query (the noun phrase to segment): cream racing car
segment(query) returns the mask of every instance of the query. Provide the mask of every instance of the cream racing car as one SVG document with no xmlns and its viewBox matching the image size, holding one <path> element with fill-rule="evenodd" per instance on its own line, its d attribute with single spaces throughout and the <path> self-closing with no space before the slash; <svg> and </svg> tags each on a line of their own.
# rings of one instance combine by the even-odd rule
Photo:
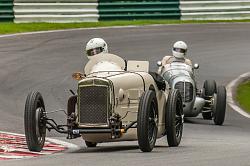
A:
<svg viewBox="0 0 250 166">
<path fill-rule="evenodd" d="M 90 60 L 85 67 L 84 74 L 79 72 L 72 74 L 73 78 L 78 81 L 77 95 L 72 91 L 73 96 L 69 98 L 67 112 L 67 124 L 61 125 L 57 124 L 53 119 L 49 118 L 45 106 L 41 93 L 34 91 L 29 94 L 26 99 L 24 121 L 25 119 L 25 132 L 28 148 L 32 151 L 42 151 L 46 135 L 46 130 L 56 130 L 57 132 L 67 134 L 67 139 L 72 139 L 82 137 L 88 147 L 94 147 L 99 143 L 105 142 L 126 141 L 131 141 L 138 140 L 139 148 L 144 152 L 151 152 L 155 145 L 156 139 L 166 135 L 169 146 L 178 146 L 182 138 L 183 124 L 183 116 L 182 98 L 180 92 L 176 89 L 168 90 L 164 80 L 158 74 L 149 72 L 149 62 L 145 61 L 125 61 L 121 58 L 115 55 L 102 53 Z"/>
</svg>

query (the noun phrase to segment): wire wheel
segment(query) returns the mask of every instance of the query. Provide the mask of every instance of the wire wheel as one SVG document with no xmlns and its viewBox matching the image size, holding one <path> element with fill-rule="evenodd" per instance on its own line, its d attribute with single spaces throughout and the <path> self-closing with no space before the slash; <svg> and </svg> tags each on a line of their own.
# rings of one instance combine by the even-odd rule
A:
<svg viewBox="0 0 250 166">
<path fill-rule="evenodd" d="M 150 152 L 153 150 L 156 141 L 158 128 L 157 129 L 158 121 L 158 108 L 156 96 L 155 92 L 151 90 L 149 90 L 144 92 L 140 99 L 137 120 L 137 132 L 139 148 L 144 152 Z"/>
<path fill-rule="evenodd" d="M 180 93 L 179 90 L 175 89 L 169 92 L 169 96 L 168 97 L 165 115 L 166 115 L 166 120 L 165 125 L 166 123 L 166 128 L 167 140 L 170 147 L 179 145 L 181 141 L 183 130 L 183 125 L 184 119 L 182 98 Z"/>
<path fill-rule="evenodd" d="M 40 152 L 42 149 L 44 145 L 46 134 L 46 127 L 45 112 L 45 108 L 43 99 L 40 93 L 38 92 L 31 92 L 27 97 L 25 106 L 24 121 L 25 133 L 27 145 L 30 151 Z"/>
</svg>

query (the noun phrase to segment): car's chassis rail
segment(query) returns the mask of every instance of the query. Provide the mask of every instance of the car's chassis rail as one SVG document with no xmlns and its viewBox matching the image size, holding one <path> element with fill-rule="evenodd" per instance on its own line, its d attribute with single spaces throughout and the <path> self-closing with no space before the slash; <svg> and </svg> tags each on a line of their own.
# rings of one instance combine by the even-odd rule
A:
<svg viewBox="0 0 250 166">
<path fill-rule="evenodd" d="M 49 132 L 52 130 L 54 130 L 58 132 L 58 133 L 67 134 L 68 134 L 67 139 L 72 139 L 77 138 L 81 136 L 81 134 L 101 133 L 110 133 L 113 139 L 114 138 L 118 138 L 120 137 L 122 133 L 126 133 L 130 128 L 135 128 L 133 127 L 137 122 L 138 121 L 134 121 L 130 123 L 124 127 L 120 127 L 121 125 L 121 120 L 120 122 L 119 118 L 111 117 L 109 120 L 109 127 L 105 128 L 95 127 L 87 128 L 77 127 L 75 121 L 76 120 L 74 116 L 73 118 L 72 115 L 67 117 L 68 124 L 64 125 L 61 125 L 57 124 L 55 120 L 47 116 L 48 114 L 57 112 L 61 111 L 66 112 L 63 110 L 57 110 L 59 111 L 47 112 L 46 112 L 42 115 L 41 120 L 41 121 L 45 122 L 42 124 L 46 124 L 46 128 Z"/>
</svg>

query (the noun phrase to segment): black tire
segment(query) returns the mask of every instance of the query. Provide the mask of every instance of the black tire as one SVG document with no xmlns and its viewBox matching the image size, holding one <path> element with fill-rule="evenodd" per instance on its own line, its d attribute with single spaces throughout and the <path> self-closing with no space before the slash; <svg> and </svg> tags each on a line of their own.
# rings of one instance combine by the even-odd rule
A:
<svg viewBox="0 0 250 166">
<path fill-rule="evenodd" d="M 204 89 L 204 95 L 207 96 L 213 96 L 214 93 L 216 93 L 216 82 L 213 80 L 205 80 L 203 87 Z"/>
<path fill-rule="evenodd" d="M 204 91 L 204 96 L 202 97 L 209 96 L 213 96 L 214 94 L 214 92 L 215 94 L 217 90 L 216 88 L 216 84 L 215 80 L 205 80 L 203 87 Z M 203 119 L 208 120 L 212 120 L 212 112 L 202 112 L 202 115 Z"/>
<path fill-rule="evenodd" d="M 183 111 L 182 98 L 180 93 L 179 90 L 175 89 L 169 92 L 169 94 L 166 105 L 166 123 L 165 121 L 166 127 L 166 131 L 168 144 L 170 147 L 174 147 L 179 145 L 181 141 L 183 129 L 183 125 L 184 119 L 183 121 L 184 116 Z"/>
<path fill-rule="evenodd" d="M 225 117 L 226 105 L 226 88 L 223 86 L 218 86 L 217 91 L 216 102 L 214 116 L 214 123 L 217 125 L 222 125 L 224 121 Z"/>
<path fill-rule="evenodd" d="M 24 123 L 26 140 L 28 148 L 31 151 L 40 152 L 44 146 L 46 134 L 46 121 L 42 118 L 45 113 L 45 109 L 44 102 L 42 96 L 39 92 L 32 92 L 27 96 L 26 100 L 24 118 Z"/>
<path fill-rule="evenodd" d="M 97 145 L 97 143 L 93 142 L 85 141 L 86 146 L 89 147 L 96 147 Z"/>
<path fill-rule="evenodd" d="M 139 106 L 139 108 L 137 118 L 137 132 L 139 148 L 144 152 L 150 152 L 153 150 L 156 141 L 158 128 L 157 129 L 158 112 L 158 108 L 156 96 L 155 92 L 151 90 L 149 90 L 144 92 L 140 99 Z"/>
</svg>

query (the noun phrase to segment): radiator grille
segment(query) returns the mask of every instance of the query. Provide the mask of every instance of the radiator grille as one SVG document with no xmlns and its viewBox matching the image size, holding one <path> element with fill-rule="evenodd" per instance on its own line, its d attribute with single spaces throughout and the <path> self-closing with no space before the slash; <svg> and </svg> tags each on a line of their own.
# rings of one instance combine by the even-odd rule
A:
<svg viewBox="0 0 250 166">
<path fill-rule="evenodd" d="M 181 93 L 183 102 L 191 102 L 193 99 L 193 87 L 191 83 L 189 82 L 179 82 L 175 84 L 175 89 L 178 89 L 180 92 Z"/>
<path fill-rule="evenodd" d="M 108 87 L 106 86 L 82 86 L 84 87 L 79 87 L 79 108 L 80 120 L 80 124 L 107 124 L 108 108 L 109 102 Z"/>
</svg>

